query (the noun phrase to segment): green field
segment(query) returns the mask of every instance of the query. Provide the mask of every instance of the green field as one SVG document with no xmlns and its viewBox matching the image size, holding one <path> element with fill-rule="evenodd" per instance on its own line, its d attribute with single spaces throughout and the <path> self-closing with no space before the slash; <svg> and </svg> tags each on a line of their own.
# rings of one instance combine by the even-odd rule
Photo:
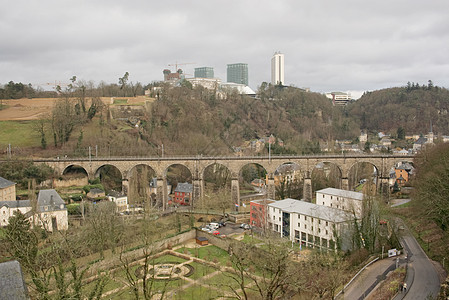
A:
<svg viewBox="0 0 449 300">
<path fill-rule="evenodd" d="M 5 147 L 10 143 L 12 147 L 31 147 L 40 146 L 40 140 L 39 135 L 35 129 L 34 130 L 36 121 L 0 121 L 0 147 Z"/>
</svg>

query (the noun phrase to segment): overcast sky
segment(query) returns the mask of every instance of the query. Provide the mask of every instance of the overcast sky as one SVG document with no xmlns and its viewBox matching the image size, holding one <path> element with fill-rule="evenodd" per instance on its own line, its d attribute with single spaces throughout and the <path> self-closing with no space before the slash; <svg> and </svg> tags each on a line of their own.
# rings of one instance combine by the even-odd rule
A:
<svg viewBox="0 0 449 300">
<path fill-rule="evenodd" d="M 226 82 L 226 64 L 241 62 L 249 64 L 249 86 L 256 90 L 262 81 L 270 82 L 270 61 L 275 50 L 285 54 L 285 83 L 319 92 L 342 91 L 365 91 L 405 85 L 407 81 L 425 83 L 430 79 L 437 85 L 449 88 L 449 0 L 387 0 L 369 1 L 351 0 L 327 1 L 281 0 L 277 1 L 253 0 L 202 1 L 196 0 L 145 1 L 85 0 L 76 1 L 54 0 L 27 1 L 23 0 L 3 1 L 0 12 L 0 84 L 11 81 L 36 84 L 56 81 L 65 82 L 75 74 L 79 79 L 117 83 L 126 71 L 130 73 L 129 81 L 147 83 L 163 79 L 162 70 L 175 63 L 196 63 L 181 66 L 187 74 L 193 74 L 195 67 L 214 66 L 215 76 Z"/>
</svg>

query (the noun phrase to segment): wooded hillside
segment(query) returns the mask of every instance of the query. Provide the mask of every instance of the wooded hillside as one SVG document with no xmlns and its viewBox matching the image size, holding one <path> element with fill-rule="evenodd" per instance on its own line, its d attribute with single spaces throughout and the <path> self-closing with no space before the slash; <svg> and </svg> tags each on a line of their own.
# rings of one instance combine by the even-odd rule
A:
<svg viewBox="0 0 449 300">
<path fill-rule="evenodd" d="M 404 128 L 406 134 L 424 134 L 430 131 L 431 124 L 435 133 L 449 135 L 449 90 L 434 86 L 430 80 L 428 86 L 421 86 L 409 83 L 407 86 L 391 88 L 366 93 L 357 101 L 347 107 L 349 113 L 358 123 L 361 128 L 370 131 L 386 131 L 384 132 L 395 134 L 399 127 Z"/>
</svg>

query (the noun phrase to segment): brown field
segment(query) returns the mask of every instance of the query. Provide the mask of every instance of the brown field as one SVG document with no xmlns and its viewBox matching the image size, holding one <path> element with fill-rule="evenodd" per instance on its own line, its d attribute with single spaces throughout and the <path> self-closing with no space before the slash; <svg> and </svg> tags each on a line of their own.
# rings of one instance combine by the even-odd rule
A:
<svg viewBox="0 0 449 300">
<path fill-rule="evenodd" d="M 6 121 L 11 120 L 15 121 L 22 120 L 33 120 L 41 118 L 50 113 L 52 108 L 54 104 L 59 98 L 39 98 L 31 99 L 23 98 L 21 99 L 12 99 L 2 100 L 3 105 L 7 105 L 7 108 L 0 110 L 0 121 Z M 114 99 L 127 99 L 127 104 L 131 105 L 135 105 L 142 104 L 147 100 L 154 100 L 144 96 L 139 96 L 137 97 L 102 97 L 101 99 L 103 103 L 108 104 L 113 104 Z"/>
</svg>

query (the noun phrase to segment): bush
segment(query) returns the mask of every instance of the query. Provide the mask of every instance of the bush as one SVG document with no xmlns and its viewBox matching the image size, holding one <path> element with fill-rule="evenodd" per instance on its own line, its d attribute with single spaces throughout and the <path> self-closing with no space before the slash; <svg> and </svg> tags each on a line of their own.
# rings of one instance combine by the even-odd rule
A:
<svg viewBox="0 0 449 300">
<path fill-rule="evenodd" d="M 67 211 L 69 215 L 81 215 L 80 203 L 75 203 L 73 204 L 69 204 L 65 207 L 67 207 Z"/>
</svg>

